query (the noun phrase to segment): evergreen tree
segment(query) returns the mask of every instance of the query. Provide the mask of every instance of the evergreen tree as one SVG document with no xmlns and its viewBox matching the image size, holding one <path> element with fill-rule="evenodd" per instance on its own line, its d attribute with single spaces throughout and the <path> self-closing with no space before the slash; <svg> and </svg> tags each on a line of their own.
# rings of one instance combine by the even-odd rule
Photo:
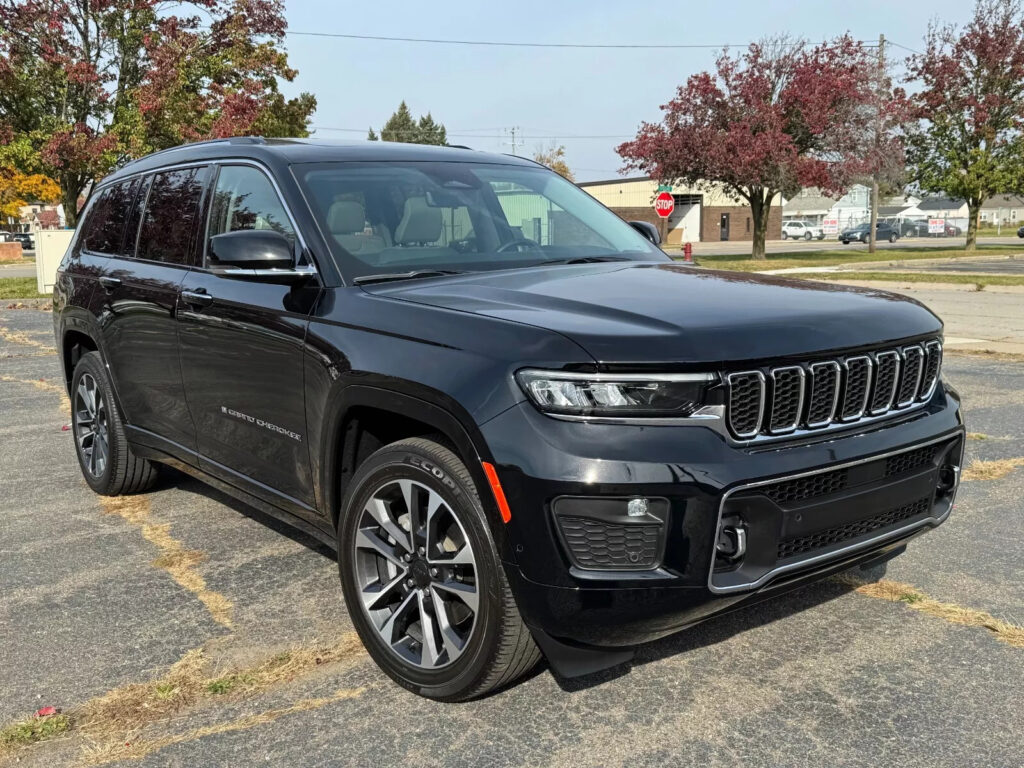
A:
<svg viewBox="0 0 1024 768">
<path fill-rule="evenodd" d="M 398 108 L 387 121 L 381 130 L 379 137 L 371 126 L 366 139 L 373 142 L 378 140 L 407 143 L 438 145 L 447 145 L 447 137 L 444 125 L 434 121 L 430 113 L 420 117 L 418 122 L 414 120 L 404 99 Z"/>
</svg>

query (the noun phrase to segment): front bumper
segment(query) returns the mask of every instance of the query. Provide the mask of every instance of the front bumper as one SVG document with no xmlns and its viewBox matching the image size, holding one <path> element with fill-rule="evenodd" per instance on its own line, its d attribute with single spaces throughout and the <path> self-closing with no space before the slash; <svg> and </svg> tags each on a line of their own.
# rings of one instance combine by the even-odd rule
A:
<svg viewBox="0 0 1024 768">
<path fill-rule="evenodd" d="M 927 406 L 901 419 L 879 423 L 869 430 L 794 444 L 737 448 L 706 427 L 583 424 L 550 419 L 523 402 L 484 425 L 482 430 L 497 464 L 513 517 L 506 530 L 505 566 L 526 624 L 560 641 L 603 647 L 624 647 L 656 639 L 713 616 L 892 552 L 918 534 L 945 521 L 951 509 L 956 486 L 938 493 L 940 467 L 952 456 L 959 467 L 963 448 L 963 427 L 956 395 L 939 386 Z M 656 566 L 641 570 L 583 567 L 570 550 L 555 518 L 552 501 L 564 497 L 667 499 L 666 530 Z M 746 532 L 744 557 L 728 563 L 718 551 L 724 523 L 739 518 Z"/>
</svg>

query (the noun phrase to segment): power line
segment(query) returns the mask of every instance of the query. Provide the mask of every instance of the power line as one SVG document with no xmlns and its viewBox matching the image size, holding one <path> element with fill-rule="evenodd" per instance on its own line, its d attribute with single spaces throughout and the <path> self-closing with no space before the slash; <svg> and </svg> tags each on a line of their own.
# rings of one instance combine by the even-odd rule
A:
<svg viewBox="0 0 1024 768">
<path fill-rule="evenodd" d="M 548 135 L 523 135 L 517 133 L 516 138 L 521 139 L 541 140 L 546 139 L 569 141 L 579 139 L 589 140 L 598 139 L 625 139 L 634 138 L 636 134 L 606 135 L 574 135 L 565 133 Z M 508 134 L 495 134 L 491 135 L 466 132 L 471 129 L 460 129 L 456 131 L 446 131 L 446 135 L 452 137 L 487 139 L 508 139 Z M 352 128 L 312 125 L 311 128 L 315 130 L 367 134 L 367 128 Z M 400 132 L 394 135 L 418 135 L 414 130 L 406 132 Z"/>
<path fill-rule="evenodd" d="M 422 38 L 323 32 L 287 30 L 286 35 L 327 38 L 335 38 L 372 41 L 398 42 L 474 46 L 573 49 L 628 49 L 651 50 L 746 48 L 751 43 L 656 44 L 610 43 L 561 43 L 518 41 L 467 40 L 455 39 Z M 856 41 L 866 47 L 874 47 L 878 44 L 873 41 Z M 794 41 L 788 45 L 795 46 L 805 45 L 803 41 Z"/>
<path fill-rule="evenodd" d="M 923 55 L 920 51 L 901 44 L 894 41 L 890 39 L 887 39 L 887 43 L 894 46 L 915 54 L 919 55 Z"/>
<path fill-rule="evenodd" d="M 726 47 L 741 47 L 736 45 L 722 44 L 594 44 L 572 43 L 552 43 L 512 41 L 491 41 L 421 38 L 383 36 L 320 32 L 298 31 L 287 30 L 288 35 L 299 36 L 396 42 L 480 46 L 587 49 L 718 49 Z"/>
</svg>

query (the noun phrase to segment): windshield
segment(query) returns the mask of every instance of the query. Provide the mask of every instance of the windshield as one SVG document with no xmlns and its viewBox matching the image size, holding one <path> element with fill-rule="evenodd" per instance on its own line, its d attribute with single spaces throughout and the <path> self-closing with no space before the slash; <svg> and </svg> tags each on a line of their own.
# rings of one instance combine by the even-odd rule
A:
<svg viewBox="0 0 1024 768">
<path fill-rule="evenodd" d="M 336 259 L 347 278 L 414 271 L 478 271 L 535 266 L 541 263 L 604 260 L 664 261 L 669 258 L 627 224 L 573 184 L 547 169 L 511 165 L 446 162 L 391 162 L 369 163 L 341 162 L 292 166 L 296 176 Z"/>
</svg>

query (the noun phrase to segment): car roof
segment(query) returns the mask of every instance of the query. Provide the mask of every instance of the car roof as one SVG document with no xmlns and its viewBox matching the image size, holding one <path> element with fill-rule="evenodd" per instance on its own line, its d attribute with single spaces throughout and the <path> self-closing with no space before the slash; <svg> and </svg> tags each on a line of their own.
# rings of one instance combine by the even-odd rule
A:
<svg viewBox="0 0 1024 768">
<path fill-rule="evenodd" d="M 514 165 L 538 167 L 538 163 L 528 159 L 514 156 L 476 151 L 467 147 L 425 145 L 376 141 L 341 141 L 301 138 L 234 137 L 187 144 L 154 153 L 127 163 L 104 179 L 101 184 L 105 184 L 165 166 L 222 159 L 249 159 L 262 161 L 270 165 L 329 162 L 372 162 L 395 161 L 418 162 L 465 162 Z"/>
</svg>

